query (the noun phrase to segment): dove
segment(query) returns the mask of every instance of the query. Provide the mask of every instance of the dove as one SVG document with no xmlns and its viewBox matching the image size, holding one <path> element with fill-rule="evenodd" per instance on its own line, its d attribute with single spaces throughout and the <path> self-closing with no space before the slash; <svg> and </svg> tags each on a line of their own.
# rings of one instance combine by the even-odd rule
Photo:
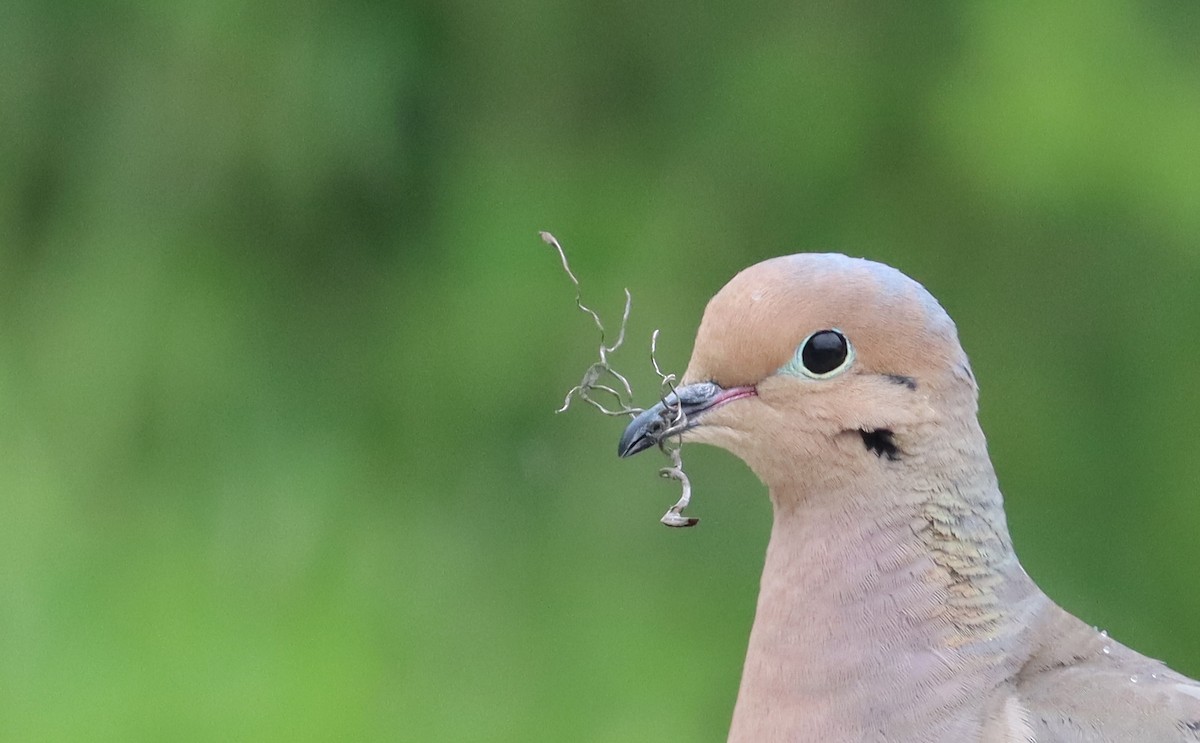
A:
<svg viewBox="0 0 1200 743">
<path fill-rule="evenodd" d="M 760 262 L 736 275 L 707 303 L 688 367 L 675 391 L 631 421 L 619 443 L 619 456 L 630 456 L 661 443 L 665 435 L 724 448 L 743 460 L 767 487 L 774 517 L 729 737 L 729 741 L 944 743 L 1108 743 L 1200 741 L 1200 684 L 1129 648 L 1058 607 L 1025 573 L 1014 551 L 995 474 L 977 417 L 979 389 L 951 318 L 928 291 L 898 270 L 876 262 L 834 254 L 796 254 Z"/>
</svg>

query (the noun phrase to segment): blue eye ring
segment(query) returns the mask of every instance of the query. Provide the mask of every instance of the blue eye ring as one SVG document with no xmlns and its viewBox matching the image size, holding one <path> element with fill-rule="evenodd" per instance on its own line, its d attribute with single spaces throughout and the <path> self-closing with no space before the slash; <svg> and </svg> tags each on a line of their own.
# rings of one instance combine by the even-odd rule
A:
<svg viewBox="0 0 1200 743">
<path fill-rule="evenodd" d="M 855 359 L 854 347 L 843 332 L 835 328 L 814 331 L 800 343 L 793 357 L 780 371 L 817 380 L 829 379 L 842 373 L 850 367 Z"/>
</svg>

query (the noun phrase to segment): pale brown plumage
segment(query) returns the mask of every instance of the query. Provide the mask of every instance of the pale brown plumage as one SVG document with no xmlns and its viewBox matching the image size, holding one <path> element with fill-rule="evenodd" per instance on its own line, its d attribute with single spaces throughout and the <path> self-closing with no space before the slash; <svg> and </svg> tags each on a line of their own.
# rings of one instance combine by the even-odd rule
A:
<svg viewBox="0 0 1200 743">
<path fill-rule="evenodd" d="M 1014 554 L 984 437 L 977 423 L 977 388 L 952 320 L 920 285 L 888 266 L 838 255 L 801 254 L 765 261 L 741 272 L 710 301 L 678 397 L 690 419 L 682 440 L 720 445 L 745 460 L 768 487 L 775 517 L 730 737 L 734 741 L 836 741 L 1040 743 L 1200 741 L 1200 685 L 1121 645 L 1057 607 L 1028 578 Z M 836 349 L 838 336 L 848 339 L 847 364 L 824 378 L 812 378 L 799 346 L 823 329 L 838 332 L 823 338 Z M 633 421 L 621 443 L 623 455 L 654 444 L 661 405 Z"/>
</svg>

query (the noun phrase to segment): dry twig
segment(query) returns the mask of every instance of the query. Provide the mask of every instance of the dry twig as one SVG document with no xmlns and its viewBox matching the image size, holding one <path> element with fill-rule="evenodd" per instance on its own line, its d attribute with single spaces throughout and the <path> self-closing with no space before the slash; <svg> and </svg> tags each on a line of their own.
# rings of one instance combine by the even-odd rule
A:
<svg viewBox="0 0 1200 743">
<path fill-rule="evenodd" d="M 625 304 L 618 336 L 611 346 L 606 345 L 606 331 L 598 313 L 582 303 L 580 283 L 570 268 L 563 248 L 551 233 L 543 231 L 539 233 L 542 239 L 557 251 L 564 270 L 574 285 L 576 292 L 575 301 L 578 308 L 592 318 L 600 333 L 599 360 L 588 367 L 580 383 L 568 392 L 561 407 L 555 412 L 562 413 L 568 409 L 573 398 L 580 399 L 607 415 L 614 416 L 627 415 L 634 417 L 643 410 L 631 406 L 633 395 L 629 381 L 609 365 L 608 354 L 616 352 L 624 342 L 626 328 L 631 309 L 631 293 L 625 288 Z M 601 392 L 612 397 L 618 407 L 610 408 L 590 395 L 594 392 Z M 612 383 L 620 384 L 620 390 L 613 388 Z"/>
<path fill-rule="evenodd" d="M 651 360 L 655 373 L 659 376 L 662 389 L 661 398 L 666 410 L 663 418 L 668 427 L 660 439 L 659 448 L 671 458 L 671 466 L 660 469 L 659 473 L 662 477 L 679 481 L 682 488 L 682 494 L 679 500 L 664 514 L 660 521 L 667 526 L 680 528 L 695 526 L 700 519 L 693 517 L 684 517 L 681 511 L 690 503 L 691 491 L 690 480 L 684 471 L 681 455 L 682 442 L 681 435 L 687 426 L 687 417 L 678 399 L 675 387 L 676 375 L 663 373 L 657 361 L 657 341 L 660 330 L 656 329 L 651 335 Z M 675 435 L 675 446 L 668 446 L 667 442 Z"/>
<path fill-rule="evenodd" d="M 567 392 L 563 405 L 556 412 L 566 412 L 573 400 L 580 399 L 606 415 L 635 417 L 644 410 L 632 406 L 633 393 L 627 378 L 611 367 L 608 355 L 616 352 L 624 342 L 627 325 L 631 309 L 631 293 L 625 288 L 625 303 L 618 335 L 613 345 L 607 345 L 605 328 L 597 312 L 582 303 L 580 282 L 570 268 L 563 247 L 550 232 L 539 232 L 541 239 L 555 249 L 559 256 L 563 268 L 575 287 L 575 303 L 580 310 L 591 317 L 600 333 L 599 359 L 587 368 L 580 383 Z M 684 471 L 681 456 L 681 435 L 687 425 L 686 415 L 675 393 L 676 375 L 663 373 L 657 361 L 657 341 L 659 332 L 656 328 L 651 337 L 650 360 L 661 385 L 661 398 L 664 408 L 662 419 L 665 430 L 657 436 L 659 449 L 671 459 L 671 465 L 659 470 L 660 476 L 681 482 L 682 495 L 660 520 L 663 524 L 673 527 L 690 527 L 699 522 L 698 518 L 683 516 L 682 511 L 690 502 L 691 492 L 690 480 Z M 608 404 L 593 397 L 594 392 L 609 397 Z"/>
</svg>

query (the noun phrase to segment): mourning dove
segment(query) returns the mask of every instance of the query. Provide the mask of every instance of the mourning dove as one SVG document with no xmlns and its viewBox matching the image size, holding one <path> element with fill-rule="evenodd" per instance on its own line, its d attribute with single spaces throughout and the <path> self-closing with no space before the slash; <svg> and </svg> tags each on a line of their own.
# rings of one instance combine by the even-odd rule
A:
<svg viewBox="0 0 1200 743">
<path fill-rule="evenodd" d="M 719 445 L 745 461 L 769 489 L 774 521 L 729 741 L 1043 743 L 1200 741 L 1200 684 L 1118 643 L 1055 605 L 1028 577 L 1014 553 L 984 435 L 977 421 L 977 386 L 951 318 L 921 285 L 889 266 L 835 254 L 801 254 L 767 260 L 740 272 L 710 301 L 702 319 L 688 368 L 675 394 L 635 418 L 623 435 L 618 452 L 624 457 L 658 444 L 668 416 L 681 407 L 687 418 L 681 441 Z"/>
</svg>

